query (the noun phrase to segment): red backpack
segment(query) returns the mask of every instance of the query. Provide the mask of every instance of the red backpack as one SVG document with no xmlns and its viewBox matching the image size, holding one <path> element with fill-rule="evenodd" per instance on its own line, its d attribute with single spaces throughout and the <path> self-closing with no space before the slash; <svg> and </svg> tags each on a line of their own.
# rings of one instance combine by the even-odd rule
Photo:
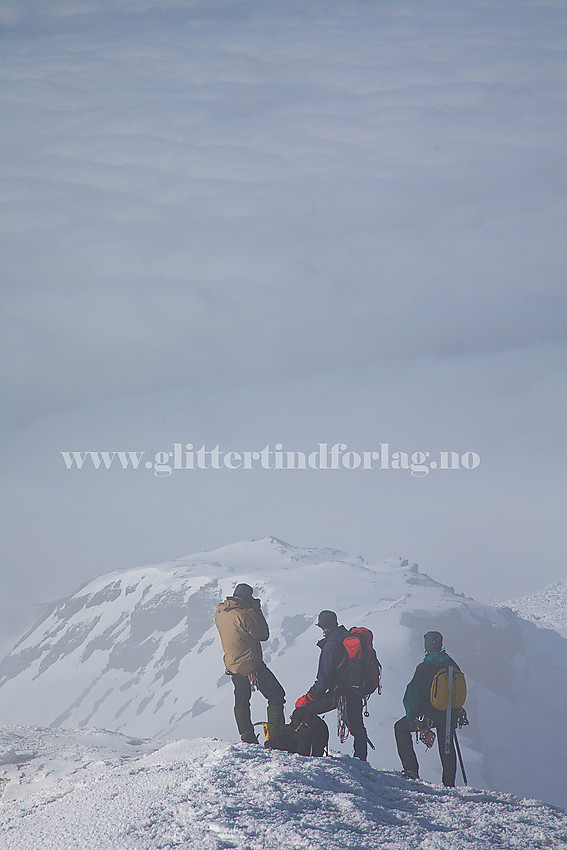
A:
<svg viewBox="0 0 567 850">
<path fill-rule="evenodd" d="M 376 691 L 381 694 L 381 674 L 382 668 L 373 646 L 373 634 L 369 629 L 362 627 L 354 627 L 349 630 L 349 634 L 343 641 L 347 653 L 346 684 L 360 690 L 362 696 L 368 696 Z"/>
</svg>

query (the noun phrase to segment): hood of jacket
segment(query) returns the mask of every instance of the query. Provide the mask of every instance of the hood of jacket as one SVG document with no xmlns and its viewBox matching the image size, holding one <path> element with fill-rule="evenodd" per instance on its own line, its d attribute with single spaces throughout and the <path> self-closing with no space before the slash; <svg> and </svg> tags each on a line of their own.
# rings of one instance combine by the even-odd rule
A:
<svg viewBox="0 0 567 850">
<path fill-rule="evenodd" d="M 342 625 L 340 625 L 336 628 L 331 630 L 321 639 L 317 643 L 317 645 L 321 650 L 325 644 L 329 641 L 337 641 L 342 642 L 344 638 L 348 636 L 348 630 Z"/>
<path fill-rule="evenodd" d="M 445 650 L 442 650 L 438 652 L 434 651 L 426 653 L 424 657 L 424 661 L 430 663 L 437 665 L 444 666 L 452 664 L 452 665 L 457 666 L 452 658 L 447 654 Z"/>
<path fill-rule="evenodd" d="M 244 610 L 245 609 L 253 608 L 260 609 L 260 600 L 255 598 L 229 597 L 222 602 L 217 606 L 217 612 L 226 612 L 238 609 Z"/>
</svg>

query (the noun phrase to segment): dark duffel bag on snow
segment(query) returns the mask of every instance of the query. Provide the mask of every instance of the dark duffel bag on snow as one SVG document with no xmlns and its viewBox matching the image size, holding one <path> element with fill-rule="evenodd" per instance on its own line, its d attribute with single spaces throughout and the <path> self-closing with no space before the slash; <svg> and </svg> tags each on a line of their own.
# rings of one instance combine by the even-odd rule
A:
<svg viewBox="0 0 567 850">
<path fill-rule="evenodd" d="M 317 715 L 308 715 L 300 709 L 296 709 L 293 713 L 289 722 L 276 732 L 271 734 L 264 744 L 265 747 L 308 756 L 321 756 L 326 753 L 329 737 L 329 731 L 326 722 Z"/>
</svg>

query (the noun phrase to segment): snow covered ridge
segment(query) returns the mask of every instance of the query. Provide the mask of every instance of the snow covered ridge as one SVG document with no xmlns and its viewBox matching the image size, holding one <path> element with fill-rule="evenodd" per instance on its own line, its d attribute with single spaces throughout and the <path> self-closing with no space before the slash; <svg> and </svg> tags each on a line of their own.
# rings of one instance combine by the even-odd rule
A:
<svg viewBox="0 0 567 850">
<path fill-rule="evenodd" d="M 558 582 L 549 586 L 539 593 L 506 602 L 505 605 L 515 611 L 523 618 L 532 622 L 541 627 L 555 630 L 565 638 L 567 638 L 567 582 Z"/>
<path fill-rule="evenodd" d="M 235 741 L 232 685 L 224 670 L 221 646 L 212 618 L 217 605 L 242 580 L 254 586 L 270 625 L 271 637 L 265 645 L 265 659 L 286 688 L 288 713 L 296 698 L 313 683 L 318 658 L 316 616 L 323 608 L 335 609 L 345 626 L 366 625 L 374 632 L 376 649 L 383 665 L 383 695 L 370 698 L 367 729 L 377 749 L 369 757 L 374 768 L 398 768 L 392 725 L 403 714 L 402 695 L 415 667 L 423 656 L 423 634 L 432 627 L 444 633 L 446 647 L 466 671 L 469 693 L 466 707 L 472 724 L 459 735 L 470 784 L 567 807 L 567 790 L 557 780 L 563 773 L 567 747 L 563 710 L 567 688 L 567 641 L 557 633 L 538 628 L 508 609 L 483 605 L 434 580 L 400 558 L 369 565 L 360 557 L 326 549 L 302 549 L 271 537 L 255 541 L 245 541 L 162 564 L 102 576 L 55 605 L 0 663 L 0 723 L 73 729 L 100 728 L 142 738 L 167 739 L 214 737 Z M 436 782 L 440 779 L 438 755 L 418 748 L 422 778 Z M 253 699 L 253 720 L 265 720 L 265 700 L 256 694 Z M 339 746 L 330 717 L 331 746 Z M 346 740 L 342 751 L 349 754 L 352 741 Z"/>
<path fill-rule="evenodd" d="M 565 813 L 537 802 L 471 788 L 447 789 L 421 781 L 408 782 L 391 771 L 383 772 L 336 752 L 325 758 L 307 758 L 242 744 L 234 745 L 209 738 L 158 745 L 101 732 L 72 732 L 18 727 L 3 729 L 0 738 L 0 776 L 8 779 L 0 805 L 0 828 L 4 850 L 65 850 L 72 847 L 78 850 L 144 850 L 179 847 L 219 850 L 224 847 L 245 850 L 316 848 L 335 850 L 375 848 L 469 850 L 560 848 L 567 842 L 567 817 Z"/>
</svg>

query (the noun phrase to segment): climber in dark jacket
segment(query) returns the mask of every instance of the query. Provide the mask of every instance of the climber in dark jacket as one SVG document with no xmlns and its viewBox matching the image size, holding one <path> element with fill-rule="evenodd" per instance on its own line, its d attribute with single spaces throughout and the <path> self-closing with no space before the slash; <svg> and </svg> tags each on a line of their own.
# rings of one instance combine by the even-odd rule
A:
<svg viewBox="0 0 567 850">
<path fill-rule="evenodd" d="M 436 727 L 439 752 L 443 768 L 442 781 L 445 786 L 451 787 L 455 786 L 456 756 L 454 743 L 452 735 L 449 754 L 444 753 L 446 712 L 435 709 L 430 703 L 430 690 L 433 678 L 439 669 L 452 665 L 456 671 L 460 669 L 454 660 L 442 649 L 443 637 L 439 632 L 431 631 L 424 635 L 425 653 L 424 660 L 417 666 L 412 679 L 406 688 L 403 700 L 406 715 L 395 723 L 394 729 L 397 748 L 403 767 L 402 774 L 411 779 L 417 779 L 419 775 L 419 767 L 412 740 L 412 734 L 418 730 L 418 717 L 428 718 L 432 727 Z M 457 712 L 453 709 L 451 727 L 453 732 L 456 726 Z"/>
<path fill-rule="evenodd" d="M 325 610 L 319 614 L 317 626 L 323 630 L 324 636 L 317 644 L 321 651 L 315 683 L 306 694 L 298 699 L 295 704 L 296 709 L 303 709 L 308 714 L 322 714 L 337 708 L 340 696 L 345 700 L 347 726 L 354 739 L 354 756 L 362 760 L 367 759 L 367 735 L 362 716 L 363 706 L 361 696 L 345 683 L 347 660 L 347 654 L 343 641 L 348 635 L 347 629 L 338 623 L 336 612 Z"/>
</svg>

